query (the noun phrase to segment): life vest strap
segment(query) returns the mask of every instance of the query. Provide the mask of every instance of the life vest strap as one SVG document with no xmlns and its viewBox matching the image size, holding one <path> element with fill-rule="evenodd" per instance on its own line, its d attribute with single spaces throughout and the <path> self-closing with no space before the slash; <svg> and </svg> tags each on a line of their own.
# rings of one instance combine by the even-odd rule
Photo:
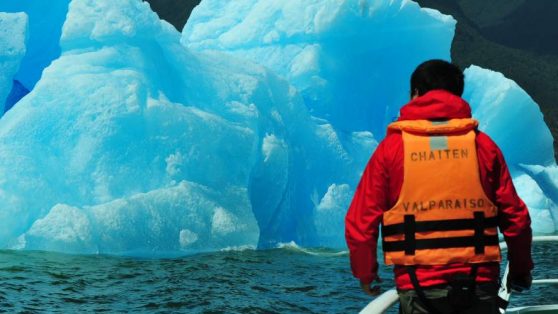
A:
<svg viewBox="0 0 558 314">
<path fill-rule="evenodd" d="M 441 313 L 433 304 L 430 299 L 427 298 L 422 287 L 420 286 L 416 273 L 415 268 L 412 266 L 408 266 L 407 269 L 408 274 L 411 281 L 413 285 L 415 292 L 419 298 L 422 302 L 427 311 L 432 314 L 441 314 Z"/>
<path fill-rule="evenodd" d="M 482 237 L 475 236 L 457 237 L 426 239 L 415 239 L 411 245 L 414 246 L 415 250 L 451 248 L 476 247 L 481 244 L 483 251 L 485 246 L 496 246 L 500 243 L 497 235 L 482 235 Z M 383 251 L 388 252 L 405 251 L 407 254 L 407 246 L 409 241 L 405 240 L 401 241 L 387 241 L 383 240 Z"/>
<path fill-rule="evenodd" d="M 485 220 L 484 212 L 474 212 L 474 216 L 475 226 L 474 230 L 475 244 L 475 254 L 484 254 L 485 249 L 484 234 L 484 229 L 486 225 L 485 223 L 486 219 Z"/>
<path fill-rule="evenodd" d="M 416 232 L 452 231 L 463 230 L 475 230 L 480 227 L 483 228 L 495 228 L 498 224 L 497 216 L 484 218 L 484 225 L 479 224 L 476 215 L 474 219 L 454 219 L 430 221 L 421 221 L 415 222 L 415 227 Z M 395 224 L 386 226 L 382 225 L 382 232 L 383 236 L 391 236 L 401 234 L 406 234 L 405 223 Z"/>
<path fill-rule="evenodd" d="M 415 216 L 413 215 L 405 215 L 404 218 L 404 225 L 406 226 L 405 231 L 405 236 L 404 240 L 405 248 L 405 255 L 415 255 L 416 245 L 415 232 L 416 234 L 416 225 Z"/>
</svg>

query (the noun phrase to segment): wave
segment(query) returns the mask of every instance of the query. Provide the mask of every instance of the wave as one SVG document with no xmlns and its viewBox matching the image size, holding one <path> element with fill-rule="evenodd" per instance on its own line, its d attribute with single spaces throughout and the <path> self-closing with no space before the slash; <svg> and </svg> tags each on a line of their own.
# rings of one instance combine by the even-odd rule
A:
<svg viewBox="0 0 558 314">
<path fill-rule="evenodd" d="M 326 248 L 305 248 L 301 247 L 293 241 L 289 241 L 291 242 L 281 243 L 277 244 L 276 248 L 280 249 L 284 249 L 289 251 L 298 252 L 310 255 L 317 256 L 329 257 L 346 256 L 349 254 L 348 250 L 336 251 L 332 249 Z"/>
<path fill-rule="evenodd" d="M 218 251 L 223 252 L 236 252 L 249 251 L 253 251 L 257 250 L 257 247 L 252 245 L 242 245 L 240 246 L 231 246 L 223 248 Z"/>
</svg>

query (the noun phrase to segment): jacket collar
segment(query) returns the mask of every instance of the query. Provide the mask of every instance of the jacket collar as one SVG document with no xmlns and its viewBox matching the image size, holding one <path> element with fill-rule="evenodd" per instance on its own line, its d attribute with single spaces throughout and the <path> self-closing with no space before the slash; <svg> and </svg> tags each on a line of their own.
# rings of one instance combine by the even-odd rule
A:
<svg viewBox="0 0 558 314">
<path fill-rule="evenodd" d="M 444 90 L 434 90 L 412 100 L 401 108 L 398 121 L 411 120 L 441 120 L 458 119 L 471 118 L 471 109 L 468 103 L 463 99 Z"/>
</svg>

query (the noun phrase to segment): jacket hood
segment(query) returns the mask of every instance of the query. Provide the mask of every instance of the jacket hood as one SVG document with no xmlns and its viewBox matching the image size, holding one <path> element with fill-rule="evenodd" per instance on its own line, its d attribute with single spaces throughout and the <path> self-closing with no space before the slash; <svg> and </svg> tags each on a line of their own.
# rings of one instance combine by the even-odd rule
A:
<svg viewBox="0 0 558 314">
<path fill-rule="evenodd" d="M 463 99 L 444 90 L 434 90 L 412 100 L 401 108 L 398 121 L 409 120 L 445 120 L 456 119 L 471 118 L 471 109 L 468 103 Z"/>
</svg>

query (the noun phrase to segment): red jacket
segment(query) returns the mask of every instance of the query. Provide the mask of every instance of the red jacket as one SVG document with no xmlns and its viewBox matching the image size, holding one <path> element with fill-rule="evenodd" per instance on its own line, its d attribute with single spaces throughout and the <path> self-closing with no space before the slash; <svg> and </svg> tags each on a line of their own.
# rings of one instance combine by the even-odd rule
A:
<svg viewBox="0 0 558 314">
<path fill-rule="evenodd" d="M 357 189 L 345 219 L 346 227 L 346 238 L 350 253 L 351 267 L 354 276 L 364 283 L 371 283 L 377 276 L 377 245 L 380 225 L 384 212 L 392 207 L 398 199 L 403 180 L 403 145 L 401 133 L 390 131 L 377 148 L 367 165 Z M 476 142 L 481 181 L 486 194 L 499 209 L 499 229 L 503 234 L 508 246 L 508 258 L 510 262 L 510 273 L 515 276 L 527 275 L 533 267 L 531 256 L 531 230 L 528 209 L 517 194 L 503 156 L 496 144 L 483 132 L 478 131 Z M 401 109 L 399 120 L 413 120 L 424 119 L 428 120 L 462 118 L 471 118 L 471 107 L 461 98 L 442 90 L 436 90 L 414 99 Z M 469 274 L 470 266 L 462 264 L 431 266 L 419 266 L 415 271 L 422 287 L 444 284 L 454 275 L 460 273 Z M 486 263 L 478 267 L 477 282 L 497 281 L 499 277 L 499 265 L 495 263 Z M 403 290 L 414 289 L 405 268 L 400 266 L 394 266 L 396 288 Z"/>
</svg>

